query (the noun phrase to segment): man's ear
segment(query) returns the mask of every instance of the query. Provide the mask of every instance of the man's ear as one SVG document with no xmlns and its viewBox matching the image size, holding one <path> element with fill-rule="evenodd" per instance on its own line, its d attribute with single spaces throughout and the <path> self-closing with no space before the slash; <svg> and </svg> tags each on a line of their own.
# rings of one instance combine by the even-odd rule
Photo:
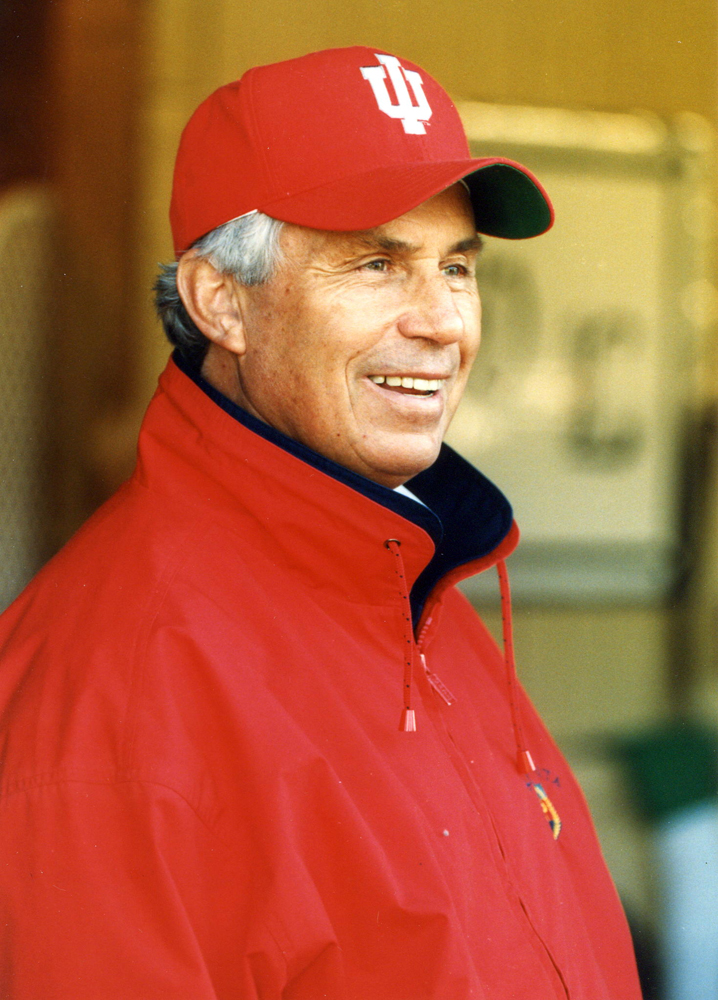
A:
<svg viewBox="0 0 718 1000">
<path fill-rule="evenodd" d="M 196 250 L 189 250 L 180 259 L 177 272 L 177 286 L 180 297 L 190 317 L 201 332 L 212 342 L 237 355 L 243 355 L 247 349 L 238 286 L 231 276 L 220 272 L 205 258 L 199 257 Z"/>
</svg>

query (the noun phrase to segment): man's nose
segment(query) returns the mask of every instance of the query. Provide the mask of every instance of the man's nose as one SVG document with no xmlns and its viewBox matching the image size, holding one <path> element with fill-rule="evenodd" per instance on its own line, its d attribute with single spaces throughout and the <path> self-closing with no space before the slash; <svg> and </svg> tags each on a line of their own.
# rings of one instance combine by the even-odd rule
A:
<svg viewBox="0 0 718 1000">
<path fill-rule="evenodd" d="M 411 283 L 411 288 L 407 289 L 408 301 L 398 323 L 399 330 L 405 337 L 429 339 L 441 343 L 454 343 L 463 336 L 465 328 L 463 316 L 458 308 L 455 296 L 442 273 L 431 277 L 424 277 Z"/>
</svg>

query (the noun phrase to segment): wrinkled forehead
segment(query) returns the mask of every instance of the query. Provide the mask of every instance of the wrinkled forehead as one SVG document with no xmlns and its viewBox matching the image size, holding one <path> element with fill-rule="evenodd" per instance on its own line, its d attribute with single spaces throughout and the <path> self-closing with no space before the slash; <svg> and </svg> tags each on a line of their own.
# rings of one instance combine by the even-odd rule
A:
<svg viewBox="0 0 718 1000">
<path fill-rule="evenodd" d="M 282 238 L 282 250 L 293 257 L 352 257 L 376 252 L 408 257 L 427 254 L 439 257 L 454 254 L 475 256 L 484 244 L 476 229 L 472 207 L 467 193 L 462 185 L 456 184 L 395 219 L 371 229 L 343 232 L 316 230 L 285 223 Z"/>
</svg>

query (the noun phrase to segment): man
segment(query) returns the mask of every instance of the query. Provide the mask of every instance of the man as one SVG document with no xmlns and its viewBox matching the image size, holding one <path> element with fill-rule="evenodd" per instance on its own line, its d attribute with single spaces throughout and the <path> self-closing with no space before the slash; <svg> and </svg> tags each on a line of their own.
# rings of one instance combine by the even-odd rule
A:
<svg viewBox="0 0 718 1000">
<path fill-rule="evenodd" d="M 441 442 L 479 346 L 480 310 L 473 270 L 482 232 L 512 239 L 540 234 L 552 223 L 549 201 L 528 170 L 504 160 L 471 160 L 454 105 L 428 74 L 388 54 L 352 47 L 254 69 L 201 104 L 183 134 L 175 174 L 171 218 L 178 260 L 158 282 L 158 306 L 176 350 L 144 419 L 136 474 L 37 578 L 3 618 L 3 964 L 6 997 L 348 1000 L 549 1000 L 635 1000 L 639 995 L 627 929 L 579 790 L 514 677 L 504 560 L 518 540 L 509 505 L 497 489 Z M 507 617 L 504 657 L 452 583 L 496 563 Z"/>
</svg>

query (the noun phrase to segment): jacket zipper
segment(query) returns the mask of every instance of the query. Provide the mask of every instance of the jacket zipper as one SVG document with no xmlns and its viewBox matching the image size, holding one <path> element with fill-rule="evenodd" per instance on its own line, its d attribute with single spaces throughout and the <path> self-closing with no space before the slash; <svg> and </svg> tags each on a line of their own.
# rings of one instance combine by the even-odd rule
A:
<svg viewBox="0 0 718 1000">
<path fill-rule="evenodd" d="M 435 692 L 443 699 L 447 706 L 451 706 L 455 699 L 452 693 L 437 674 L 430 670 L 427 663 L 425 654 L 419 650 L 419 656 L 428 681 Z"/>
<path fill-rule="evenodd" d="M 429 668 L 423 648 L 427 637 L 428 632 L 433 620 L 433 616 L 429 615 L 424 622 L 416 640 L 416 648 L 427 679 L 431 687 L 439 695 L 448 707 L 456 700 L 455 697 L 447 686 L 436 673 Z"/>
<path fill-rule="evenodd" d="M 557 978 L 567 1000 L 570 996 L 567 985 L 550 949 L 534 925 L 529 915 L 520 893 L 511 876 L 504 846 L 492 818 L 491 825 L 496 846 L 502 859 L 505 877 L 518 905 L 536 940 L 539 944 Z M 438 675 L 429 668 L 424 649 L 433 620 L 433 614 L 428 614 L 415 640 L 415 648 L 422 665 L 427 681 L 440 698 L 449 706 L 456 700 L 454 696 Z M 447 728 L 445 736 L 453 746 L 453 752 L 461 759 L 463 767 L 457 769 L 460 777 L 468 791 L 468 775 L 463 773 L 465 766 L 462 756 Z M 474 801 L 474 809 L 478 807 Z M 474 795 L 469 793 L 472 800 Z M 530 761 L 530 755 L 525 751 L 528 756 Z M 510 631 L 510 621 L 508 625 Z"/>
</svg>

